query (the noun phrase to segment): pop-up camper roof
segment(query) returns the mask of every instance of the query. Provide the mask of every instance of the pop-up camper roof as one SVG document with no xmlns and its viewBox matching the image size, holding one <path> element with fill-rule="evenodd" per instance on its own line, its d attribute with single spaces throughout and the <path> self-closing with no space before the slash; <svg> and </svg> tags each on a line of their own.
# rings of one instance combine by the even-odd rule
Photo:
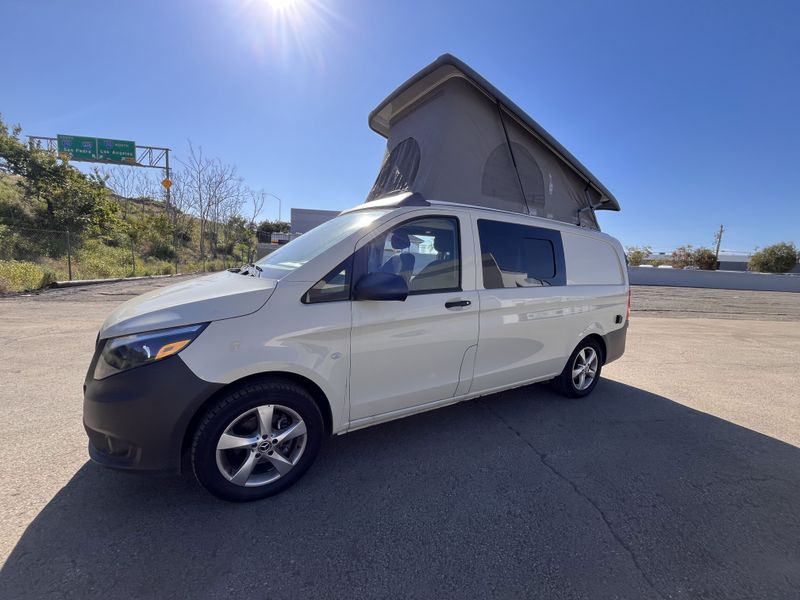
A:
<svg viewBox="0 0 800 600">
<path fill-rule="evenodd" d="M 369 116 L 369 127 L 387 139 L 387 151 L 377 179 L 367 198 L 368 202 L 399 191 L 420 192 L 424 197 L 541 216 L 599 230 L 594 210 L 620 210 L 617 200 L 581 163 L 537 123 L 487 81 L 463 62 L 446 53 L 404 83 L 380 104 Z"/>
</svg>

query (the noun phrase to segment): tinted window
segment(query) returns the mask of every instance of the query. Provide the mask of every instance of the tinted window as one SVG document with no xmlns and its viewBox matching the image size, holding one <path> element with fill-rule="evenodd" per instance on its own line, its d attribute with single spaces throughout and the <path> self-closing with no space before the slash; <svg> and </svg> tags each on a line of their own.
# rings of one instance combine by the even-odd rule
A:
<svg viewBox="0 0 800 600">
<path fill-rule="evenodd" d="M 555 257 L 552 243 L 550 240 L 527 237 L 523 239 L 522 254 L 522 264 L 527 274 L 531 277 L 538 279 L 552 279 L 555 275 Z"/>
<path fill-rule="evenodd" d="M 484 289 L 562 285 L 566 284 L 563 247 L 560 232 L 556 230 L 480 219 L 478 223 L 482 260 Z"/>
<path fill-rule="evenodd" d="M 408 285 L 410 294 L 421 293 L 431 293 L 456 290 L 460 289 L 460 244 L 458 230 L 458 220 L 450 217 L 426 217 L 408 221 L 396 226 L 376 237 L 360 251 L 360 261 L 362 273 L 383 272 L 399 275 L 405 279 Z"/>
</svg>

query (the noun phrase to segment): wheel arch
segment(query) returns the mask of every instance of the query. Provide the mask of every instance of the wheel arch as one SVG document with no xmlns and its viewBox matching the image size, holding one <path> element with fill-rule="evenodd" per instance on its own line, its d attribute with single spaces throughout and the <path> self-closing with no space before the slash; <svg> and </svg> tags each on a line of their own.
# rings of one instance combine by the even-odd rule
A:
<svg viewBox="0 0 800 600">
<path fill-rule="evenodd" d="M 190 419 L 184 431 L 180 448 L 179 464 L 182 464 L 185 455 L 191 444 L 192 437 L 207 410 L 211 406 L 224 394 L 229 393 L 232 389 L 255 381 L 269 379 L 280 379 L 294 383 L 301 386 L 308 391 L 317 405 L 323 418 L 326 434 L 330 436 L 333 430 L 333 419 L 330 403 L 324 391 L 312 380 L 300 374 L 284 371 L 269 371 L 248 375 L 225 385 L 208 397 L 203 403 L 199 405 Z"/>
<path fill-rule="evenodd" d="M 607 352 L 607 347 L 606 342 L 603 336 L 597 333 L 592 333 L 582 338 L 578 345 L 584 341 L 588 339 L 595 340 L 598 344 L 600 348 L 601 352 L 601 363 L 603 366 L 606 362 Z"/>
</svg>

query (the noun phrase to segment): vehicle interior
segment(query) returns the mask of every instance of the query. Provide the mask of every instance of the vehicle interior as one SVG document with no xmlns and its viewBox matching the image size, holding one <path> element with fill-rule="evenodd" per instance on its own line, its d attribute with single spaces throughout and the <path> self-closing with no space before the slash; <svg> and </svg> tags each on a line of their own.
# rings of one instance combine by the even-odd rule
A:
<svg viewBox="0 0 800 600">
<path fill-rule="evenodd" d="M 459 251 L 457 223 L 456 219 L 444 217 L 432 217 L 413 220 L 398 226 L 379 236 L 370 243 L 368 249 L 368 265 L 367 272 L 381 272 L 399 275 L 405 279 L 411 293 L 428 291 L 457 289 L 459 285 L 460 256 Z"/>
</svg>

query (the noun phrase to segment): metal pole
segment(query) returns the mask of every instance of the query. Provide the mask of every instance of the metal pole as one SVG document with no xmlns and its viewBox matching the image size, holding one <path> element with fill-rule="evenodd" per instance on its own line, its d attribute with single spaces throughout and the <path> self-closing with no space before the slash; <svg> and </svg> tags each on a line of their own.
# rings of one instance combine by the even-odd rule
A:
<svg viewBox="0 0 800 600">
<path fill-rule="evenodd" d="M 281 198 L 276 195 L 269 192 L 264 192 L 265 194 L 274 198 L 278 201 L 279 210 L 278 211 L 278 221 L 281 221 L 282 213 L 282 202 Z"/>
<path fill-rule="evenodd" d="M 135 271 L 136 267 L 135 256 L 134 245 L 134 241 L 132 237 L 130 240 L 131 255 L 133 271 L 132 276 L 136 275 Z"/>
<path fill-rule="evenodd" d="M 172 231 L 173 241 L 173 250 L 175 257 L 175 274 L 178 274 L 178 263 L 179 261 L 177 247 L 177 234 L 176 230 L 177 220 L 177 215 L 171 204 L 171 185 L 166 188 L 166 201 L 168 210 L 172 212 L 173 221 L 172 225 L 173 233 Z M 169 161 L 169 149 L 165 149 L 165 167 L 166 179 L 171 181 Z"/>
<path fill-rule="evenodd" d="M 71 250 L 71 245 L 70 234 L 69 230 L 66 230 L 67 253 L 68 263 L 68 278 L 71 282 L 72 278 L 72 273 Z"/>
</svg>

